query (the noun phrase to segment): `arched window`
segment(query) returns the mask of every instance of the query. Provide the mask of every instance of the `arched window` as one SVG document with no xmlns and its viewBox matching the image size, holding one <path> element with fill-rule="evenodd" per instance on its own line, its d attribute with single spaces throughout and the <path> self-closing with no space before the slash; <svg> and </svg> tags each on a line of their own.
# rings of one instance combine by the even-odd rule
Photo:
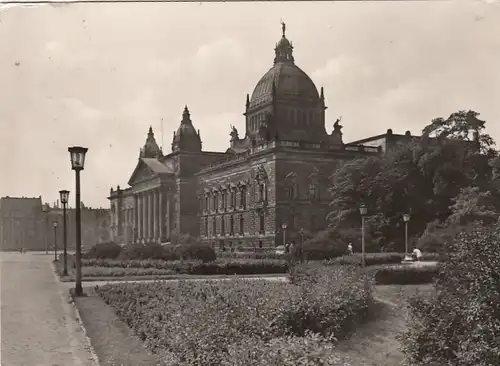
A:
<svg viewBox="0 0 500 366">
<path fill-rule="evenodd" d="M 239 222 L 240 220 L 239 227 L 240 225 L 239 232 L 240 230 L 240 235 L 244 235 L 244 219 L 243 215 L 240 215 Z"/>
</svg>

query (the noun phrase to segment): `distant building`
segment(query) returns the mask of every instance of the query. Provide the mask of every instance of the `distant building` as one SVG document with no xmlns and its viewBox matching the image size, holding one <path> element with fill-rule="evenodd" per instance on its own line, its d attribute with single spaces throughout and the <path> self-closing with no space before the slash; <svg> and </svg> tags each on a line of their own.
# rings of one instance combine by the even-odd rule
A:
<svg viewBox="0 0 500 366">
<path fill-rule="evenodd" d="M 57 221 L 59 225 L 56 231 L 58 250 L 63 249 L 63 208 L 58 202 L 51 205 L 42 203 L 42 198 L 22 198 L 4 197 L 0 199 L 0 238 L 3 251 L 18 250 L 22 248 L 30 250 L 54 250 L 54 233 L 53 222 Z M 97 208 L 88 208 L 82 205 L 81 213 L 82 223 L 82 248 L 89 248 L 97 243 L 109 241 L 109 232 L 110 218 L 109 209 Z M 75 212 L 74 208 L 67 208 L 67 230 L 68 248 L 75 249 Z"/>
<path fill-rule="evenodd" d="M 151 126 L 144 146 L 140 151 L 137 165 L 128 182 L 130 187 L 111 189 L 109 197 L 111 210 L 111 235 L 113 240 L 122 243 L 168 242 L 177 235 L 189 234 L 219 248 L 236 246 L 269 248 L 282 243 L 284 234 L 287 238 L 296 237 L 300 230 L 316 231 L 326 227 L 326 216 L 329 210 L 329 177 L 341 163 L 354 158 L 380 154 L 383 148 L 379 143 L 372 147 L 357 143 L 343 144 L 340 119 L 334 123 L 332 134 L 326 132 L 325 101 L 323 87 L 319 92 L 310 77 L 295 64 L 292 43 L 286 38 L 284 25 L 283 33 L 275 48 L 273 65 L 258 82 L 251 96 L 247 94 L 245 106 L 245 132 L 242 138 L 233 126 L 230 132 L 229 148 L 224 152 L 203 151 L 200 132 L 195 129 L 189 110 L 185 107 L 180 124 L 172 139 L 172 152 L 166 155 L 157 144 Z"/>
<path fill-rule="evenodd" d="M 0 233 L 1 247 L 3 251 L 13 250 L 17 250 L 21 248 L 34 249 L 38 248 L 40 245 L 41 219 L 41 210 L 42 204 L 41 197 L 34 198 L 24 197 L 2 197 L 0 200 Z"/>
</svg>

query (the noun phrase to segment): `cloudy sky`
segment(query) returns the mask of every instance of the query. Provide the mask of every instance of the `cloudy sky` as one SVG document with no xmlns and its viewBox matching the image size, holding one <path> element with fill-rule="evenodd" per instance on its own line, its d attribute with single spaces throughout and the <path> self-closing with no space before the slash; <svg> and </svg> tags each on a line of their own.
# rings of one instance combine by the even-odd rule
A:
<svg viewBox="0 0 500 366">
<path fill-rule="evenodd" d="M 480 113 L 493 137 L 500 141 L 500 3 L 463 1 L 437 2 L 423 2 L 186 3 L 79 4 L 75 5 L 0 8 L 0 196 L 42 196 L 45 201 L 56 201 L 60 189 L 74 190 L 74 175 L 70 168 L 67 146 L 82 145 L 89 148 L 86 167 L 82 175 L 82 199 L 87 205 L 109 207 L 106 197 L 112 185 L 124 187 L 137 162 L 139 149 L 144 143 L 149 125 L 153 126 L 160 143 L 162 118 L 164 151 L 169 153 L 173 130 L 177 128 L 185 103 L 189 106 L 195 127 L 200 128 L 204 149 L 222 151 L 228 147 L 231 123 L 243 132 L 246 93 L 251 93 L 258 80 L 272 65 L 275 44 L 280 38 L 282 17 L 287 22 L 287 37 L 294 42 L 296 64 L 310 75 L 318 88 L 324 85 L 327 104 L 328 133 L 337 117 L 342 116 L 344 140 L 349 141 L 385 132 L 388 127 L 401 134 L 408 129 L 417 134 L 433 117 L 446 116 L 460 109 L 474 109 Z"/>
</svg>

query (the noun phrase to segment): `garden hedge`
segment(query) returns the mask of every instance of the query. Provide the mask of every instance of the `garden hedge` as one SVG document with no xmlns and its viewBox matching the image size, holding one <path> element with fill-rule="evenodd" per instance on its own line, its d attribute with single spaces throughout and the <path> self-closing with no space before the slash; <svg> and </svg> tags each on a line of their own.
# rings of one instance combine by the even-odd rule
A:
<svg viewBox="0 0 500 366">
<path fill-rule="evenodd" d="M 198 365 L 203 366 L 228 365 L 335 365 L 338 360 L 334 348 L 334 336 L 338 339 L 345 338 L 369 312 L 372 301 L 370 280 L 359 269 L 349 266 L 324 266 L 314 282 L 300 281 L 296 284 L 241 280 L 213 282 L 181 281 L 177 283 L 162 282 L 113 284 L 95 288 L 105 302 L 114 308 L 119 318 L 125 322 L 145 344 L 148 348 L 160 357 L 163 365 Z"/>
</svg>

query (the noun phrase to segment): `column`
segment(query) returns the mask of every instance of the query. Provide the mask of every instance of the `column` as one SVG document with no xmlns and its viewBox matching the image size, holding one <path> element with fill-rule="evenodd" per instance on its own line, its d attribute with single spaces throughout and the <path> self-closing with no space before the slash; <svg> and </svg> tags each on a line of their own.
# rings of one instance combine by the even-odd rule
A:
<svg viewBox="0 0 500 366">
<path fill-rule="evenodd" d="M 142 225 L 141 227 L 142 222 L 142 218 L 141 214 L 142 210 L 142 203 L 140 194 L 137 194 L 137 238 L 138 242 L 139 242 L 142 236 Z"/>
<path fill-rule="evenodd" d="M 171 229 L 170 225 L 171 221 L 171 216 L 170 199 L 170 195 L 167 195 L 166 200 L 166 235 L 170 240 L 171 234 Z"/>
<path fill-rule="evenodd" d="M 153 192 L 153 232 L 154 241 L 158 243 L 158 195 L 158 191 L 156 190 L 154 191 Z"/>
<path fill-rule="evenodd" d="M 164 236 L 163 233 L 163 229 L 165 220 L 163 210 L 163 194 L 161 190 L 161 188 L 158 193 L 159 215 L 158 213 L 159 223 L 159 232 L 160 244 L 162 241 Z"/>
<path fill-rule="evenodd" d="M 148 200 L 147 207 L 147 236 L 149 240 L 152 238 L 152 193 L 150 190 L 147 194 L 147 202 Z"/>
<path fill-rule="evenodd" d="M 137 195 L 134 195 L 134 199 L 133 218 L 133 236 L 132 243 L 133 241 L 134 243 L 138 236 L 138 200 Z"/>
<path fill-rule="evenodd" d="M 142 219 L 143 217 L 142 226 L 142 238 L 145 239 L 147 238 L 147 232 L 146 228 L 147 220 L 147 201 L 145 192 L 143 192 L 141 196 L 142 204 Z"/>
</svg>

